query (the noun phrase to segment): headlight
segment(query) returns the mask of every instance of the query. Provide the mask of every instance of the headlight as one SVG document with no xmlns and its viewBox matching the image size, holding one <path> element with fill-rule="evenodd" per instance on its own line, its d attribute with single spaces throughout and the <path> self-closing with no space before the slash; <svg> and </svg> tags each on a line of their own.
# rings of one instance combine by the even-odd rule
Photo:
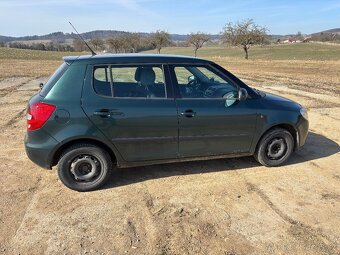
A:
<svg viewBox="0 0 340 255">
<path fill-rule="evenodd" d="M 300 110 L 300 114 L 307 120 L 308 120 L 308 113 L 306 109 L 302 107 Z"/>
</svg>

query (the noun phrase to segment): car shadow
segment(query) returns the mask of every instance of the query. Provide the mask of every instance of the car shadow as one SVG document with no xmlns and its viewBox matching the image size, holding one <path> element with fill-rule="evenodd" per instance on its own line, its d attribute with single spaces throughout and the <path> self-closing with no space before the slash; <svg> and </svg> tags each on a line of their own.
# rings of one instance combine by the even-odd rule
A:
<svg viewBox="0 0 340 255">
<path fill-rule="evenodd" d="M 241 158 L 231 158 L 208 160 L 164 164 L 138 167 L 124 168 L 115 170 L 111 179 L 102 189 L 108 189 L 145 181 L 145 180 L 164 178 L 173 176 L 203 174 L 214 172 L 237 170 L 244 170 L 259 166 L 261 165 L 252 157 L 243 157 Z M 339 152 L 340 150 L 339 144 L 320 134 L 310 132 L 305 144 L 302 149 L 294 153 L 288 161 L 284 164 L 285 166 L 297 164 L 313 160 L 330 156 Z"/>
<path fill-rule="evenodd" d="M 285 165 L 291 165 L 305 162 L 322 158 L 327 157 L 340 152 L 340 147 L 338 143 L 320 134 L 313 132 L 309 132 L 305 145 L 301 149 L 294 153 L 290 159 Z"/>
</svg>

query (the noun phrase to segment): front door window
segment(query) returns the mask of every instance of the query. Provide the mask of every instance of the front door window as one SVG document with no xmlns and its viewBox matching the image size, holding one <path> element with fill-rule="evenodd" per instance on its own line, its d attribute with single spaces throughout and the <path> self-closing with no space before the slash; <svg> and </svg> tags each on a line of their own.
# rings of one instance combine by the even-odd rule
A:
<svg viewBox="0 0 340 255">
<path fill-rule="evenodd" d="M 234 103 L 237 96 L 237 87 L 230 81 L 222 76 L 216 71 L 214 69 L 207 66 L 174 66 L 174 71 L 178 86 L 179 93 L 182 98 L 189 98 L 206 99 L 211 98 L 218 99 L 216 98 L 230 99 Z"/>
</svg>

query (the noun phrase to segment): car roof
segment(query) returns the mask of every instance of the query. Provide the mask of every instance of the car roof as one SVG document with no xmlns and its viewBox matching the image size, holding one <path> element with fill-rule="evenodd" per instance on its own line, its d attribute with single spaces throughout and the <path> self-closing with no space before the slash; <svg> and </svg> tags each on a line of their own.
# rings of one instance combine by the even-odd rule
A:
<svg viewBox="0 0 340 255">
<path fill-rule="evenodd" d="M 78 62 L 83 62 L 95 64 L 114 63 L 120 64 L 137 63 L 160 63 L 158 64 L 165 63 L 205 63 L 209 62 L 208 60 L 187 56 L 176 55 L 164 54 L 153 54 L 131 53 L 124 54 L 102 54 L 91 56 L 92 55 L 71 56 L 67 56 L 63 58 L 65 62 L 69 63 Z"/>
</svg>

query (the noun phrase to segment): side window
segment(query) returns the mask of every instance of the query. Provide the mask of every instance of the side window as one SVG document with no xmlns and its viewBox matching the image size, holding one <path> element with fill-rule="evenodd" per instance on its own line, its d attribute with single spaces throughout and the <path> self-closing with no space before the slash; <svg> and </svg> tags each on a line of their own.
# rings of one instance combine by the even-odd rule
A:
<svg viewBox="0 0 340 255">
<path fill-rule="evenodd" d="M 93 80 L 93 84 L 95 92 L 100 95 L 110 97 L 112 96 L 112 88 L 110 80 L 110 71 L 108 66 L 99 66 L 94 68 Z"/>
<path fill-rule="evenodd" d="M 174 69 L 180 94 L 182 98 L 235 98 L 237 94 L 237 90 L 236 86 L 229 81 L 212 68 L 208 66 L 175 66 Z"/>
<path fill-rule="evenodd" d="M 94 89 L 98 95 L 122 98 L 126 97 L 145 98 L 166 98 L 166 90 L 162 66 L 154 65 L 123 66 L 119 66 L 111 65 L 113 66 L 101 67 L 96 67 L 93 74 L 94 80 Z"/>
<path fill-rule="evenodd" d="M 175 67 L 175 71 L 178 84 L 182 86 L 187 85 L 190 83 L 190 79 L 194 76 L 193 75 L 187 68 L 183 67 Z"/>
</svg>

